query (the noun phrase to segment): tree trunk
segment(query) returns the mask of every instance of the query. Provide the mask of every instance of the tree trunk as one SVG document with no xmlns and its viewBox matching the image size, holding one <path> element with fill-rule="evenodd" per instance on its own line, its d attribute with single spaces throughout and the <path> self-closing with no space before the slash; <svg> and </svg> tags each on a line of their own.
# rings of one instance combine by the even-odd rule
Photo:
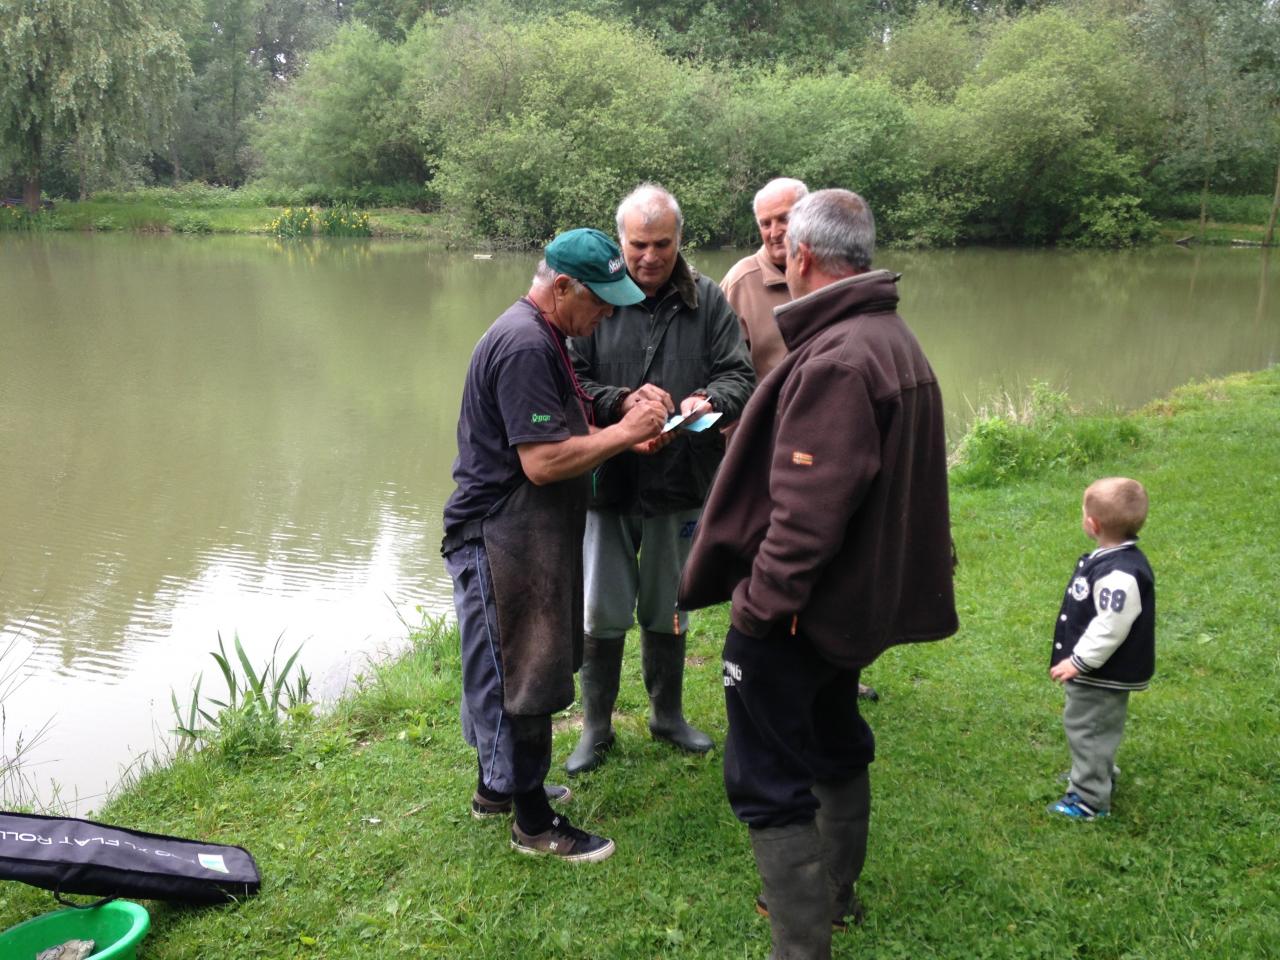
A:
<svg viewBox="0 0 1280 960">
<path fill-rule="evenodd" d="M 88 199 L 87 186 L 87 163 L 84 151 L 81 143 L 77 139 L 77 151 L 79 182 L 79 194 L 78 199 L 82 202 Z"/>
<path fill-rule="evenodd" d="M 41 184 L 39 169 L 29 173 L 24 183 L 23 198 L 25 207 L 28 213 L 34 214 L 40 211 Z"/>
<path fill-rule="evenodd" d="M 181 181 L 181 162 L 179 153 L 175 145 L 171 145 L 171 161 L 173 169 L 173 186 L 176 187 L 180 185 Z"/>
<path fill-rule="evenodd" d="M 1271 211 L 1267 228 L 1263 241 L 1265 246 L 1273 246 L 1275 226 L 1277 219 L 1277 213 L 1280 208 L 1280 161 L 1277 165 L 1276 183 Z"/>
<path fill-rule="evenodd" d="M 1204 241 L 1206 228 L 1207 214 L 1207 200 L 1210 178 L 1208 173 L 1206 172 L 1202 185 L 1201 203 L 1199 221 L 1199 239 L 1202 244 Z"/>
</svg>

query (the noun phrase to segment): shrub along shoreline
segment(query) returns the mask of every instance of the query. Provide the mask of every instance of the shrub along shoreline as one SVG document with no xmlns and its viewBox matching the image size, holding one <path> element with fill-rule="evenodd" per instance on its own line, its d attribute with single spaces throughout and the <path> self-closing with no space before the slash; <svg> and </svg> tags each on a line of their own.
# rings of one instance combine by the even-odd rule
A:
<svg viewBox="0 0 1280 960">
<path fill-rule="evenodd" d="M 376 202 L 359 208 L 366 221 L 360 233 L 332 234 L 422 240 L 466 249 L 511 246 L 500 239 L 479 239 L 461 233 L 422 191 L 399 197 L 405 205 L 380 205 L 376 196 L 365 197 L 357 191 L 312 199 L 306 191 L 249 187 L 237 190 L 192 183 L 179 188 L 146 188 L 120 193 L 104 192 L 84 201 L 64 200 L 32 217 L 16 206 L 0 209 L 0 232 L 128 232 L 189 235 L 221 234 L 278 236 L 284 238 L 326 233 L 319 226 L 301 231 L 279 228 L 287 212 L 313 210 L 318 218 L 328 211 L 351 210 L 355 204 L 372 199 Z M 1157 221 L 1151 244 L 1189 239 L 1207 245 L 1231 245 L 1235 240 L 1260 245 L 1266 234 L 1266 218 L 1253 222 L 1236 219 L 1242 214 L 1263 211 L 1266 197 L 1240 198 L 1225 195 L 1209 199 L 1210 218 L 1202 238 L 1197 220 L 1175 217 Z M 911 241 L 912 246 L 945 246 L 950 244 Z M 1253 200 L 1252 204 L 1238 203 L 1240 199 Z"/>
<path fill-rule="evenodd" d="M 1273 900 L 1280 852 L 1278 783 L 1280 606 L 1271 588 L 1280 516 L 1280 367 L 1186 387 L 1130 416 L 1076 418 L 1055 394 L 1034 398 L 1027 411 L 974 434 L 953 477 L 953 526 L 960 559 L 957 586 L 962 628 L 950 641 L 893 649 L 865 672 L 884 699 L 865 708 L 878 737 L 871 848 L 861 890 L 869 911 L 866 926 L 835 937 L 835 957 L 1234 957 L 1267 955 L 1280 936 Z M 767 953 L 768 927 L 752 910 L 756 882 L 745 832 L 724 803 L 718 749 L 705 758 L 683 755 L 648 738 L 637 658 L 627 656 L 618 708 L 618 744 L 602 769 L 574 781 L 570 816 L 615 838 L 619 853 L 603 864 L 577 867 L 512 854 L 505 823 L 476 823 L 467 813 L 475 765 L 457 730 L 458 656 L 450 630 L 430 624 L 416 633 L 403 659 L 370 669 L 353 692 L 324 717 L 298 711 L 267 737 L 242 723 L 126 788 L 93 817 L 148 830 L 245 845 L 258 858 L 265 882 L 260 897 L 225 908 L 181 911 L 155 903 L 144 955 L 153 960 L 205 957 L 744 957 Z M 1060 823 L 1044 814 L 1068 760 L 1060 726 L 1061 692 L 1046 678 L 1052 622 L 1069 566 L 1089 545 L 1079 530 L 1079 499 L 1087 481 L 1109 473 L 1136 476 L 1148 486 L 1153 504 L 1142 542 L 1158 577 L 1159 607 L 1157 679 L 1132 702 L 1113 817 L 1092 824 Z M 689 717 L 723 743 L 724 719 L 718 656 L 727 618 L 723 608 L 694 615 L 686 684 Z M 54 906 L 49 894 L 13 883 L 0 885 L 0 929 Z M 575 740 L 575 712 L 558 717 L 553 779 Z"/>
</svg>

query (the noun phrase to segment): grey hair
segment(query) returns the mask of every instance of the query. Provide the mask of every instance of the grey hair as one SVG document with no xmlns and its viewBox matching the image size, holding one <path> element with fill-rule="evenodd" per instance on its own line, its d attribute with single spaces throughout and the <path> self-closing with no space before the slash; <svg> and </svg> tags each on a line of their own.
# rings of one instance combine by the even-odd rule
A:
<svg viewBox="0 0 1280 960">
<path fill-rule="evenodd" d="M 534 287 L 550 286 L 560 274 L 553 268 L 548 265 L 545 259 L 541 259 L 537 265 L 531 282 Z M 566 274 L 562 274 L 570 280 L 575 291 L 579 293 L 584 289 L 584 285 L 578 280 Z"/>
<path fill-rule="evenodd" d="M 625 237 L 624 218 L 627 212 L 634 209 L 641 213 L 644 223 L 648 225 L 666 213 L 674 213 L 676 220 L 676 231 L 677 241 L 682 235 L 684 220 L 679 204 L 671 193 L 659 184 L 646 181 L 638 186 L 622 200 L 617 209 L 616 216 L 617 231 L 620 238 Z"/>
<path fill-rule="evenodd" d="M 871 267 L 875 244 L 875 222 L 871 209 L 858 194 L 843 189 L 827 189 L 810 194 L 800 200 L 790 212 L 786 243 L 791 256 L 795 256 L 802 242 L 809 247 L 818 266 L 827 272 L 842 275 L 865 271 Z"/>
<path fill-rule="evenodd" d="M 786 190 L 794 191 L 794 200 L 797 201 L 807 195 L 809 191 L 805 183 L 795 178 L 779 177 L 769 181 L 755 194 L 752 204 L 753 214 L 758 214 L 758 208 L 762 200 L 776 193 Z"/>
</svg>

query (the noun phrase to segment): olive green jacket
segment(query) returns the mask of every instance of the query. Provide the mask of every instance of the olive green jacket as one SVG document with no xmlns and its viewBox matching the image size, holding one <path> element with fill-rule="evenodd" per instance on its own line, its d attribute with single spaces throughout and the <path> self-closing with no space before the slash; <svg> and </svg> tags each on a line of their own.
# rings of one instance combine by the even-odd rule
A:
<svg viewBox="0 0 1280 960">
<path fill-rule="evenodd" d="M 595 425 L 604 427 L 619 420 L 619 406 L 627 393 L 648 382 L 665 389 L 677 405 L 687 396 L 704 392 L 722 417 L 717 426 L 697 434 L 681 432 L 670 444 L 651 456 L 625 452 L 596 469 L 592 507 L 651 517 L 701 506 L 725 450 L 725 439 L 718 428 L 736 420 L 755 386 L 755 377 L 737 318 L 717 285 L 688 266 L 679 255 L 670 282 L 658 295 L 652 314 L 644 303 L 615 309 L 613 316 L 604 320 L 591 336 L 569 339 L 569 348 L 581 386 L 592 399 Z"/>
</svg>

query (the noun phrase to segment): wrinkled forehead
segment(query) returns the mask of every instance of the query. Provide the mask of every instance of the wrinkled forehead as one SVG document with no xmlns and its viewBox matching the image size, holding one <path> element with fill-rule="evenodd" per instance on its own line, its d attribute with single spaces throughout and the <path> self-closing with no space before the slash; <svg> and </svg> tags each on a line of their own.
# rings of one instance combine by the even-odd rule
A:
<svg viewBox="0 0 1280 960">
<path fill-rule="evenodd" d="M 757 220 L 764 220 L 773 219 L 787 214 L 798 200 L 796 187 L 783 186 L 766 194 L 756 201 L 754 209 Z"/>
<path fill-rule="evenodd" d="M 623 239 L 648 243 L 678 238 L 677 216 L 668 206 L 655 204 L 642 207 L 632 207 L 625 212 L 623 218 Z"/>
</svg>

